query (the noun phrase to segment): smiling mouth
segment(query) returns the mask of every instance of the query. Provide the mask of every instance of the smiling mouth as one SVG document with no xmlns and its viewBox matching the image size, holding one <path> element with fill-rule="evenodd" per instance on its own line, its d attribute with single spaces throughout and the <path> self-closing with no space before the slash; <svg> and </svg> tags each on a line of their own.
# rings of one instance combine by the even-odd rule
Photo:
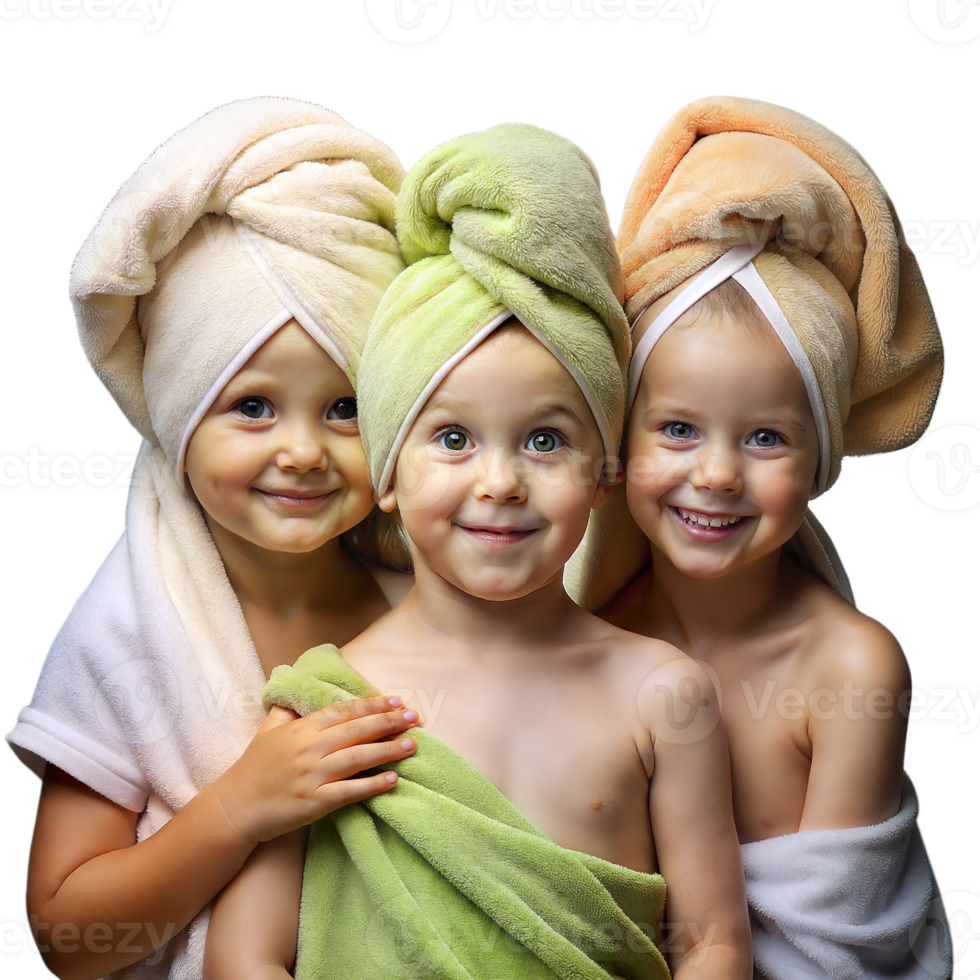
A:
<svg viewBox="0 0 980 980">
<path fill-rule="evenodd" d="M 703 536 L 712 537 L 718 537 L 725 536 L 745 523 L 751 518 L 747 515 L 713 514 L 689 510 L 668 504 L 668 509 L 682 525 Z"/>
<path fill-rule="evenodd" d="M 297 510 L 309 510 L 318 507 L 336 491 L 332 490 L 319 491 L 311 490 L 294 490 L 290 489 L 274 490 L 265 490 L 253 486 L 253 490 L 276 504 L 288 509 Z"/>
<path fill-rule="evenodd" d="M 471 527 L 458 524 L 454 526 L 482 544 L 493 546 L 505 546 L 515 544 L 525 540 L 533 534 L 538 529 L 524 529 L 513 527 Z"/>
</svg>

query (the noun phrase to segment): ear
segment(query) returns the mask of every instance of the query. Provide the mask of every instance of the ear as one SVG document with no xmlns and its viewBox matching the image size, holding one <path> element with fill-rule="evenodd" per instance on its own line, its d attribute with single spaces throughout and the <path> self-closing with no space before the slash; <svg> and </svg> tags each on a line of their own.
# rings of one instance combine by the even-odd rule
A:
<svg viewBox="0 0 980 980">
<path fill-rule="evenodd" d="M 615 484 L 599 483 L 594 491 L 591 508 L 598 510 L 606 504 L 621 481 L 617 480 Z"/>
<path fill-rule="evenodd" d="M 618 485 L 624 482 L 626 475 L 626 466 L 623 460 L 623 455 L 621 454 L 617 461 L 617 470 L 615 479 L 612 483 L 608 483 L 600 477 L 600 478 L 593 495 L 592 508 L 597 510 L 602 508 L 611 497 L 613 492 Z"/>
<path fill-rule="evenodd" d="M 376 495 L 380 509 L 385 513 L 392 513 L 397 507 L 397 500 L 393 484 L 389 484 L 388 489 L 380 495 Z"/>
</svg>

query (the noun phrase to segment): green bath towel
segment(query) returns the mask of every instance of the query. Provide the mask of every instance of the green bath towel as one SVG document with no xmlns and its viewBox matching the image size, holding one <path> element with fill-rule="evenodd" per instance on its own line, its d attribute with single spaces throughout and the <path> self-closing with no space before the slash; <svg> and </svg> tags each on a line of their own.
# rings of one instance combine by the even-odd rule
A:
<svg viewBox="0 0 980 980">
<path fill-rule="evenodd" d="M 488 780 L 448 746 L 423 729 L 413 729 L 417 753 L 392 767 L 399 775 L 399 783 L 390 792 L 343 808 L 312 825 L 304 875 L 296 977 L 300 980 L 398 980 L 572 978 L 668 980 L 670 972 L 658 949 L 666 886 L 661 875 L 644 874 L 556 845 L 533 826 Z M 305 715 L 327 704 L 378 693 L 341 658 L 335 646 L 325 645 L 304 653 L 293 667 L 275 668 L 264 695 L 266 703 L 282 704 Z"/>
</svg>

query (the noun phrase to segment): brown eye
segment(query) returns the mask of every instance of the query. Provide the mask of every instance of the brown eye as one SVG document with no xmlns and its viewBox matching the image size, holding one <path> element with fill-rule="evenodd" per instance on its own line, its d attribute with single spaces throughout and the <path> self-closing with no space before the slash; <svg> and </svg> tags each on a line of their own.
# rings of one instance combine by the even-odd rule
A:
<svg viewBox="0 0 980 980">
<path fill-rule="evenodd" d="M 357 418 L 357 406 L 355 398 L 344 398 L 335 403 L 329 410 L 327 414 L 328 419 L 335 420 L 350 421 Z"/>
<path fill-rule="evenodd" d="M 456 452 L 464 450 L 467 446 L 469 440 L 465 432 L 457 429 L 449 430 L 442 434 L 440 441 L 445 448 Z"/>
</svg>

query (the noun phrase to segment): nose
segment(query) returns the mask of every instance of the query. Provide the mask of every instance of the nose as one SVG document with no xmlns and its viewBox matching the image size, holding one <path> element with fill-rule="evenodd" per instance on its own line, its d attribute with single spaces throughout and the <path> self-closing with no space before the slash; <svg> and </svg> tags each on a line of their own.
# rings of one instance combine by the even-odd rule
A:
<svg viewBox="0 0 980 980">
<path fill-rule="evenodd" d="M 713 443 L 708 443 L 692 459 L 691 479 L 696 489 L 704 490 L 721 495 L 731 495 L 739 493 L 743 490 L 743 479 L 739 454 L 736 450 Z"/>
<path fill-rule="evenodd" d="M 474 492 L 478 499 L 488 502 L 503 504 L 521 503 L 527 499 L 527 490 L 520 459 L 506 455 L 504 451 L 498 447 L 489 456 L 482 451 L 475 462 L 478 467 L 478 478 L 474 487 Z"/>
<path fill-rule="evenodd" d="M 282 441 L 275 462 L 282 471 L 294 473 L 322 472 L 329 467 L 329 457 L 323 436 L 322 426 L 305 421 L 296 420 L 280 429 Z"/>
</svg>

